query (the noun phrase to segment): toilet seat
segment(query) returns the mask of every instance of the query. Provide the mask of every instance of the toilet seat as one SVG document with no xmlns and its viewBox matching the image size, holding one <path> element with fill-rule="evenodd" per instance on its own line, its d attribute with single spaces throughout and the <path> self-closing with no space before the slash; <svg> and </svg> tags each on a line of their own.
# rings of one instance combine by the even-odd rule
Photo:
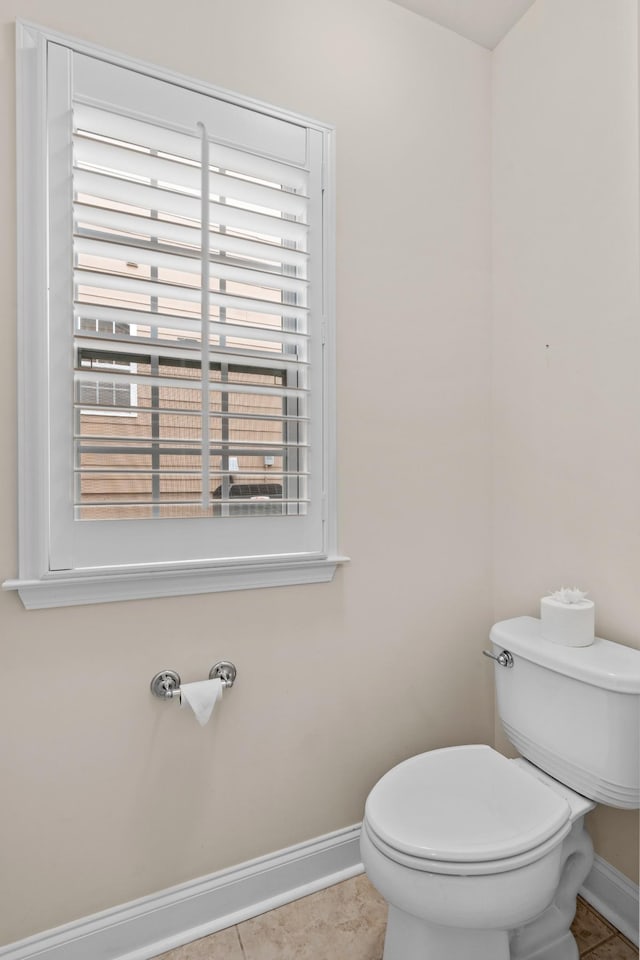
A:
<svg viewBox="0 0 640 960">
<path fill-rule="evenodd" d="M 571 824 L 566 825 L 544 843 L 526 852 L 510 857 L 494 860 L 463 862 L 465 861 L 442 861 L 407 855 L 395 849 L 380 839 L 364 821 L 363 828 L 375 848 L 390 860 L 414 870 L 430 873 L 454 876 L 486 876 L 516 870 L 540 859 L 563 841 L 570 831 Z"/>
<path fill-rule="evenodd" d="M 392 769 L 374 787 L 367 800 L 364 826 L 372 843 L 386 856 L 413 869 L 446 874 L 472 875 L 504 872 L 533 862 L 562 841 L 571 828 L 570 807 L 566 799 L 486 745 L 469 745 L 436 750 L 411 758 Z"/>
</svg>

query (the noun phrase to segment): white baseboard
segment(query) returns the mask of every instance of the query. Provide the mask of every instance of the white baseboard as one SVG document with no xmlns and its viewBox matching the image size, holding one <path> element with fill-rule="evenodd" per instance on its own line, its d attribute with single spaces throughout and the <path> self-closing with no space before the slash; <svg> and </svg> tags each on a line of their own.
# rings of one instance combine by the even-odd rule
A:
<svg viewBox="0 0 640 960">
<path fill-rule="evenodd" d="M 0 948 L 0 960 L 118 960 L 144 960 L 318 891 L 363 872 L 359 849 L 360 824 L 163 891 Z"/>
<path fill-rule="evenodd" d="M 0 960 L 149 960 L 157 955 L 318 891 L 363 872 L 359 849 L 360 824 L 327 835 L 163 891 L 0 948 Z M 593 868 L 579 893 L 633 943 L 638 943 L 639 888 L 596 854 Z"/>
<path fill-rule="evenodd" d="M 637 946 L 639 943 L 639 924 L 640 908 L 639 887 L 596 854 L 592 869 L 580 891 L 581 896 L 590 904 L 607 920 Z"/>
</svg>

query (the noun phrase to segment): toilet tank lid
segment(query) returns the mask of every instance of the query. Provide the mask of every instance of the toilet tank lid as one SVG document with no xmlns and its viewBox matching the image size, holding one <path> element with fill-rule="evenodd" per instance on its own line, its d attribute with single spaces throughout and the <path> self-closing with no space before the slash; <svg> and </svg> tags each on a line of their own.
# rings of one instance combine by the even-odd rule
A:
<svg viewBox="0 0 640 960">
<path fill-rule="evenodd" d="M 556 672 L 605 689 L 623 693 L 640 694 L 640 650 L 629 647 L 597 637 L 592 645 L 583 647 L 569 647 L 548 640 L 542 635 L 540 619 L 524 616 L 495 623 L 490 632 L 490 640 L 498 647 L 508 649 L 511 653 Z"/>
</svg>

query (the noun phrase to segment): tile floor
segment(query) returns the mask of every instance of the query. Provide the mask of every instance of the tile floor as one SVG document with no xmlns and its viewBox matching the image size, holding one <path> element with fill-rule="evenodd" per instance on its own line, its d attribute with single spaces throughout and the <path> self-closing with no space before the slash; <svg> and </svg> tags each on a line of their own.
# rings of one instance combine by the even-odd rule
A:
<svg viewBox="0 0 640 960">
<path fill-rule="evenodd" d="M 381 960 L 386 919 L 386 905 L 369 883 L 365 876 L 361 875 L 265 914 L 163 954 L 156 960 Z M 580 898 L 576 917 L 572 928 L 580 950 L 580 957 L 590 960 L 638 960 L 638 950 Z"/>
<path fill-rule="evenodd" d="M 590 960 L 637 960 L 640 955 L 638 948 L 624 937 L 591 907 L 579 897 L 576 916 L 572 925 L 572 930 L 577 941 L 581 958 L 586 956 Z"/>
</svg>

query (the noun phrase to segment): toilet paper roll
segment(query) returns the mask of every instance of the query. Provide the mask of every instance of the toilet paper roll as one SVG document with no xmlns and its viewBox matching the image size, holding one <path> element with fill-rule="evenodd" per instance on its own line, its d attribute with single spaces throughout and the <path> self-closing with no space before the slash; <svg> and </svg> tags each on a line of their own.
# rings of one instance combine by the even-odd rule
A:
<svg viewBox="0 0 640 960">
<path fill-rule="evenodd" d="M 180 685 L 180 708 L 188 707 L 192 709 L 200 725 L 204 726 L 211 717 L 215 704 L 222 695 L 223 681 L 219 678 L 201 681 Z"/>
<path fill-rule="evenodd" d="M 543 637 L 550 641 L 564 646 L 577 647 L 589 646 L 594 643 L 595 633 L 594 624 L 595 618 L 593 601 L 585 599 L 575 602 L 567 603 L 557 600 L 552 595 L 541 599 L 540 605 L 541 631 Z"/>
</svg>

